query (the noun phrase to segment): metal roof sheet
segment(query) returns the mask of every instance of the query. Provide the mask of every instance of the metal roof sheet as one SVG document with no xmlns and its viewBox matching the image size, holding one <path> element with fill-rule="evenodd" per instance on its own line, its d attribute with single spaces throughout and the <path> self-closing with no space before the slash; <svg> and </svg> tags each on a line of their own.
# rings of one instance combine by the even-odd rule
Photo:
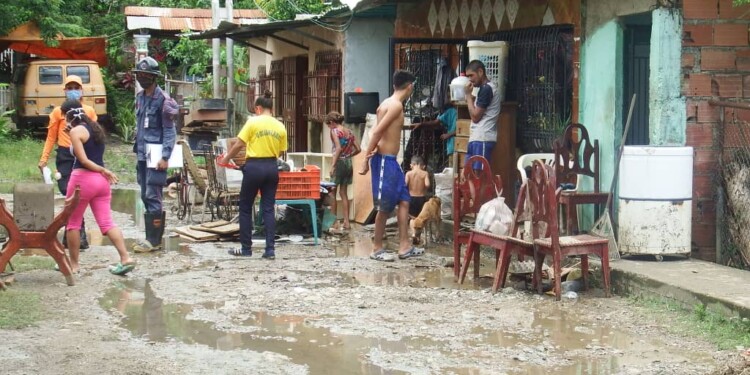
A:
<svg viewBox="0 0 750 375">
<path fill-rule="evenodd" d="M 134 30 L 145 29 L 167 31 L 181 31 L 185 30 L 198 31 L 205 31 L 213 28 L 210 9 L 191 9 L 148 7 L 129 6 L 125 8 L 126 22 L 126 26 L 128 30 Z M 255 9 L 240 9 L 233 11 L 234 17 L 234 22 L 240 24 L 245 24 L 266 23 L 267 19 L 262 11 Z"/>
</svg>

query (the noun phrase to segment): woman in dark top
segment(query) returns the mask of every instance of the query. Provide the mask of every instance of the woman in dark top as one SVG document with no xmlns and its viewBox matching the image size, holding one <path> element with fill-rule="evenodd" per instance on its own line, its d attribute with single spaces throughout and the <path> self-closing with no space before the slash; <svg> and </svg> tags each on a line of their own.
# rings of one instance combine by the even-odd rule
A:
<svg viewBox="0 0 750 375">
<path fill-rule="evenodd" d="M 112 220 L 111 213 L 111 191 L 110 184 L 117 183 L 118 179 L 116 175 L 104 167 L 103 157 L 105 146 L 105 135 L 101 126 L 86 115 L 79 102 L 68 100 L 61 107 L 65 117 L 71 140 L 71 151 L 75 158 L 72 171 L 67 190 L 67 197 L 72 196 L 76 189 L 80 188 L 80 198 L 77 206 L 69 218 L 66 230 L 67 241 L 70 253 L 71 267 L 73 272 L 79 272 L 80 230 L 85 209 L 89 206 L 103 235 L 107 235 L 118 251 L 120 258 L 120 262 L 110 267 L 110 272 L 117 275 L 124 275 L 133 270 L 136 262 L 128 255 L 122 233 Z"/>
</svg>

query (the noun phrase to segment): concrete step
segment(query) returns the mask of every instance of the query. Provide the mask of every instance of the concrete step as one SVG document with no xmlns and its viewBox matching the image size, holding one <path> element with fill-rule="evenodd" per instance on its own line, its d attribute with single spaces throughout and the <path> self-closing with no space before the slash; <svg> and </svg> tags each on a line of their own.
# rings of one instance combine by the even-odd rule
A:
<svg viewBox="0 0 750 375">
<path fill-rule="evenodd" d="M 705 305 L 707 309 L 728 317 L 750 318 L 750 294 L 746 291 L 750 282 L 750 272 L 732 268 L 713 263 L 680 257 L 668 258 L 660 262 L 644 257 L 617 260 L 611 263 L 611 276 L 614 293 L 624 296 L 642 296 L 663 298 L 672 300 L 691 310 L 698 304 Z"/>
</svg>

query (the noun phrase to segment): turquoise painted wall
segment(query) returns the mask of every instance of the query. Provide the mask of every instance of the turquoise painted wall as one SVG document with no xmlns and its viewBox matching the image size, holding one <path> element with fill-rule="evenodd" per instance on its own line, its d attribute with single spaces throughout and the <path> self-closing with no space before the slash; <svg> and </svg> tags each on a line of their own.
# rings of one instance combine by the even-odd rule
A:
<svg viewBox="0 0 750 375">
<path fill-rule="evenodd" d="M 623 28 L 613 20 L 605 23 L 595 30 L 588 32 L 581 50 L 581 62 L 579 120 L 589 131 L 591 139 L 598 139 L 600 147 L 600 190 L 605 192 L 609 190 L 614 171 L 615 151 L 620 143 L 622 131 L 623 43 Z M 588 230 L 593 224 L 593 207 L 580 208 L 581 230 Z M 593 189 L 593 180 L 587 178 L 583 183 L 584 189 Z"/>
<path fill-rule="evenodd" d="M 686 141 L 686 100 L 681 94 L 682 15 L 680 11 L 676 9 L 659 8 L 652 12 L 652 23 L 650 65 L 650 82 L 649 95 L 650 99 L 649 116 L 649 135 L 651 145 L 662 146 L 684 146 Z"/>
</svg>

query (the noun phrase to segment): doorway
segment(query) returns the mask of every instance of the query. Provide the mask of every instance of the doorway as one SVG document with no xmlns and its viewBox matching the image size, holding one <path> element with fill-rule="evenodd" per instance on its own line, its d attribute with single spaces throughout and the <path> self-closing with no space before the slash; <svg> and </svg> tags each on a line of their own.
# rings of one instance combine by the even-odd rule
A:
<svg viewBox="0 0 750 375">
<path fill-rule="evenodd" d="M 624 74 L 623 111 L 622 119 L 624 128 L 631 101 L 632 95 L 636 93 L 636 100 L 631 124 L 626 141 L 626 145 L 649 145 L 649 93 L 651 21 L 651 13 L 645 13 L 624 18 L 624 61 L 623 68 Z"/>
</svg>

